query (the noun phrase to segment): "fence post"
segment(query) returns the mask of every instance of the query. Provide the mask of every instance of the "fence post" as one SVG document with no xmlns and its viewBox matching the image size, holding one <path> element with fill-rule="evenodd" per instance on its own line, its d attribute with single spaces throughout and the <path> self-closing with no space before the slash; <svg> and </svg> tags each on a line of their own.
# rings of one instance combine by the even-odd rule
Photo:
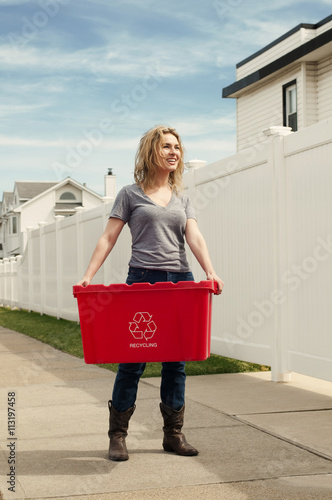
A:
<svg viewBox="0 0 332 500">
<path fill-rule="evenodd" d="M 61 315 L 62 305 L 62 277 L 63 273 L 62 250 L 62 237 L 60 229 L 60 221 L 66 217 L 62 215 L 57 215 L 54 217 L 55 221 L 55 235 L 56 257 L 56 284 L 57 296 L 56 294 L 57 300 L 57 319 L 60 319 Z"/>
<path fill-rule="evenodd" d="M 287 210 L 286 181 L 285 160 L 283 150 L 284 141 L 283 136 L 291 132 L 288 127 L 274 128 L 272 126 L 267 135 L 272 135 L 271 146 L 271 159 L 273 167 L 274 199 L 274 220 L 275 256 L 274 281 L 276 290 L 280 299 L 276 306 L 274 328 L 272 343 L 271 380 L 275 382 L 287 382 L 291 380 L 291 373 L 287 368 L 287 359 L 289 332 L 288 309 L 288 296 L 286 287 L 282 279 L 283 273 L 287 268 Z"/>
<path fill-rule="evenodd" d="M 27 238 L 26 249 L 28 256 L 28 311 L 30 312 L 32 311 L 33 297 L 33 289 L 34 291 L 33 282 L 33 258 L 32 237 L 32 233 L 33 227 L 29 225 L 26 229 L 27 233 Z"/>
<path fill-rule="evenodd" d="M 4 304 L 4 264 L 2 258 L 0 261 L 0 306 L 1 308 Z"/>
<path fill-rule="evenodd" d="M 196 218 L 198 212 L 197 208 L 196 197 L 196 186 L 195 171 L 200 168 L 205 166 L 207 162 L 202 160 L 195 159 L 185 163 L 188 170 L 188 195 L 194 208 L 196 212 Z M 194 260 L 192 252 L 187 252 L 187 258 L 191 268 L 192 268 L 195 276 L 195 271 L 196 261 Z"/>
<path fill-rule="evenodd" d="M 18 309 L 21 309 L 22 299 L 22 276 L 20 270 L 20 263 L 22 259 L 22 255 L 18 255 L 16 258 L 17 264 L 17 305 Z"/>
<path fill-rule="evenodd" d="M 83 278 L 82 277 L 85 270 L 83 267 L 83 235 L 81 219 L 81 215 L 84 210 L 85 212 L 85 207 L 77 207 L 75 208 L 76 214 L 76 230 L 77 260 L 77 281 L 78 281 Z"/>
<path fill-rule="evenodd" d="M 40 256 L 40 291 L 41 289 L 40 297 L 41 295 L 40 302 L 40 314 L 43 315 L 44 313 L 45 302 L 46 284 L 46 264 L 45 247 L 44 226 L 47 225 L 47 222 L 41 221 L 38 222 L 39 230 L 39 234 Z"/>
<path fill-rule="evenodd" d="M 15 292 L 17 285 L 17 283 L 15 283 L 16 277 L 16 258 L 14 257 L 10 257 L 9 260 L 9 276 L 10 288 L 10 292 L 9 303 L 12 310 L 14 306 L 16 301 L 15 300 Z"/>
<path fill-rule="evenodd" d="M 8 277 L 9 257 L 8 259 L 7 257 L 3 259 L 4 271 L 4 305 L 7 306 L 8 304 L 8 294 L 9 296 L 8 287 Z"/>
<path fill-rule="evenodd" d="M 205 166 L 207 162 L 202 160 L 196 160 L 196 159 L 188 162 L 184 165 L 188 168 L 188 190 L 189 196 L 194 206 L 195 206 L 196 190 L 196 186 L 195 171 L 200 168 Z"/>
<path fill-rule="evenodd" d="M 103 205 L 102 218 L 102 222 L 103 228 L 105 228 L 108 222 L 109 214 L 110 210 L 109 208 L 109 204 L 113 201 L 114 203 L 114 198 L 108 197 L 106 197 L 106 196 L 102 198 Z M 111 275 L 112 251 L 111 253 L 108 257 L 108 265 L 104 265 L 102 266 L 103 274 L 103 282 L 106 286 L 107 285 L 111 282 Z"/>
</svg>

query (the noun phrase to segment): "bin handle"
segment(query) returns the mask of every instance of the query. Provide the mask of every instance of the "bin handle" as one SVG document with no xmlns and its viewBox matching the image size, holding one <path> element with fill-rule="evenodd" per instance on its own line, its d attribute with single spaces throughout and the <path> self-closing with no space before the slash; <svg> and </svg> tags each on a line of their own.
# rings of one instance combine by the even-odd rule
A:
<svg viewBox="0 0 332 500">
<path fill-rule="evenodd" d="M 214 280 L 212 281 L 213 293 L 216 294 L 218 293 L 218 283 Z"/>
</svg>

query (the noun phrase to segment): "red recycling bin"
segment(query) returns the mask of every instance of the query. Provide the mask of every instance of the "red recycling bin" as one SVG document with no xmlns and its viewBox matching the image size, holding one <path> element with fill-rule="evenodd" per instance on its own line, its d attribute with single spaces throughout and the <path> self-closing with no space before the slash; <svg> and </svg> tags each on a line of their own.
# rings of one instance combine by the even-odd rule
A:
<svg viewBox="0 0 332 500">
<path fill-rule="evenodd" d="M 78 286 L 73 286 L 73 292 L 78 301 L 78 305 L 85 362 L 89 364 L 112 363 L 151 362 L 205 360 L 210 354 L 210 341 L 212 294 L 217 292 L 217 284 L 212 281 L 197 282 L 187 281 L 175 283 L 169 282 L 124 284 Z"/>
</svg>

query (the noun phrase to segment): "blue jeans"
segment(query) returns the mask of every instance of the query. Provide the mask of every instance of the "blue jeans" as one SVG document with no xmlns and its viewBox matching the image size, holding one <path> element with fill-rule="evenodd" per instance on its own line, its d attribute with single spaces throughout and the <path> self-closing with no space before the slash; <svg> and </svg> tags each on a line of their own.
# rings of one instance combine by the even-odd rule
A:
<svg viewBox="0 0 332 500">
<path fill-rule="evenodd" d="M 147 363 L 120 363 L 113 388 L 112 403 L 115 409 L 119 412 L 124 412 L 133 406 L 136 400 L 139 380 L 145 369 Z M 183 407 L 185 396 L 185 382 L 186 378 L 185 369 L 185 362 L 162 362 L 160 394 L 162 403 L 178 411 Z M 195 281 L 192 272 L 177 272 L 150 270 L 130 267 L 126 283 L 131 284 L 139 282 L 147 282 L 152 283 L 169 281 L 176 283 L 179 281 Z"/>
</svg>

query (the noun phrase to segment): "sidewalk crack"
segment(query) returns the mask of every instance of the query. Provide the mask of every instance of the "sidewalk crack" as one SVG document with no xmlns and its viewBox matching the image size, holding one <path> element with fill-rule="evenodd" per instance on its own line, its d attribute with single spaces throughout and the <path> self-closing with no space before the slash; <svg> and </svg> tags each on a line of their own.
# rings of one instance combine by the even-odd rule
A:
<svg viewBox="0 0 332 500">
<path fill-rule="evenodd" d="M 251 427 L 275 438 L 281 441 L 286 442 L 296 447 L 301 449 L 330 462 L 332 462 L 332 456 L 316 450 L 310 447 L 283 436 L 252 423 L 233 415 L 234 416 L 228 415 L 235 420 Z"/>
</svg>

